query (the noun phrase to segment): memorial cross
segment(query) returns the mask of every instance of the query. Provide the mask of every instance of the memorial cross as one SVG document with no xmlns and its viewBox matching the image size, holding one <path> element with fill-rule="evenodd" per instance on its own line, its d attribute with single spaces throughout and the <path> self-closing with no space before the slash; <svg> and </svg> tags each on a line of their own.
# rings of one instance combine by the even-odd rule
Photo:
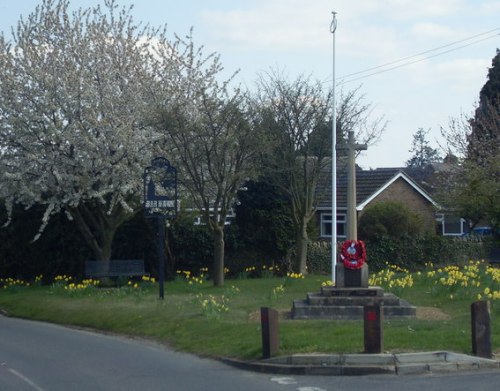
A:
<svg viewBox="0 0 500 391">
<path fill-rule="evenodd" d="M 357 240 L 357 222 L 356 199 L 356 173 L 355 160 L 356 152 L 367 149 L 367 144 L 356 144 L 353 131 L 348 131 L 348 140 L 347 144 L 339 149 L 343 149 L 347 150 L 348 161 L 347 166 L 348 175 L 347 182 L 347 214 L 346 218 L 347 228 L 347 240 Z"/>
</svg>

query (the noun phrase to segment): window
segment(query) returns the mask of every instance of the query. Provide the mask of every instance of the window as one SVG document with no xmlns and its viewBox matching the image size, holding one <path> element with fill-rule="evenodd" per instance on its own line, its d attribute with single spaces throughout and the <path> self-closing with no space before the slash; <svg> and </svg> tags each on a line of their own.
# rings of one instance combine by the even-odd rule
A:
<svg viewBox="0 0 500 391">
<path fill-rule="evenodd" d="M 226 214 L 224 225 L 231 225 L 234 220 L 236 216 L 234 210 L 230 209 L 227 215 Z M 194 225 L 206 225 L 206 222 L 203 216 L 198 215 L 194 217 L 193 222 Z M 214 214 L 210 213 L 211 217 L 212 216 Z"/>
<path fill-rule="evenodd" d="M 321 234 L 320 232 L 321 237 L 332 237 L 332 217 L 331 213 L 321 213 L 320 217 L 321 221 Z M 337 214 L 337 237 L 346 237 L 346 214 Z"/>
<path fill-rule="evenodd" d="M 453 215 L 437 214 L 436 220 L 438 223 L 438 229 L 441 234 L 445 236 L 458 236 L 464 234 L 467 230 L 467 225 L 466 221 L 462 218 Z"/>
</svg>

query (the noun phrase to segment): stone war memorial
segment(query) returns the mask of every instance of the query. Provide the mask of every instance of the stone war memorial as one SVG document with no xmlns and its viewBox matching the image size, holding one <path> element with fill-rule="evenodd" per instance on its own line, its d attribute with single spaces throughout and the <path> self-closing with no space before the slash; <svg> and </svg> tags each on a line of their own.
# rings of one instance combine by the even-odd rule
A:
<svg viewBox="0 0 500 391">
<path fill-rule="evenodd" d="M 369 254 L 367 254 L 364 242 L 357 239 L 356 189 L 355 166 L 355 154 L 357 150 L 366 149 L 366 145 L 355 143 L 353 132 L 349 132 L 349 138 L 346 146 L 348 157 L 347 210 L 347 240 L 341 244 L 339 257 L 335 266 L 335 281 L 333 286 L 323 286 L 320 292 L 308 293 L 305 300 L 295 300 L 292 309 L 292 319 L 363 319 L 365 307 L 380 306 L 380 311 L 384 318 L 407 318 L 416 316 L 416 308 L 392 293 L 386 293 L 381 287 L 369 286 Z"/>
</svg>

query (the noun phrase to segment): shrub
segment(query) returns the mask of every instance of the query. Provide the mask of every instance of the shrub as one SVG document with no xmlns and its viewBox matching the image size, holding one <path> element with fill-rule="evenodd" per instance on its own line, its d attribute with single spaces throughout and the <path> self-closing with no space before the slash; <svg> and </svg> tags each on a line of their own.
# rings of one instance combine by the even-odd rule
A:
<svg viewBox="0 0 500 391">
<path fill-rule="evenodd" d="M 422 224 L 419 215 L 413 212 L 400 202 L 394 201 L 384 201 L 368 207 L 365 212 L 361 215 L 359 222 L 359 239 L 366 240 L 374 239 L 379 237 L 386 236 L 397 239 L 405 237 L 413 237 L 420 236 L 422 232 Z"/>
<path fill-rule="evenodd" d="M 436 265 L 441 265 L 463 263 L 469 259 L 482 259 L 485 255 L 485 249 L 481 243 L 464 241 L 457 238 L 431 235 L 414 238 L 409 237 L 397 239 L 386 236 L 380 236 L 374 239 L 366 241 L 368 263 L 371 271 L 375 271 L 380 270 L 385 267 L 386 262 L 403 268 L 407 268 L 411 270 L 418 270 L 423 268 L 427 262 L 431 262 Z"/>
<path fill-rule="evenodd" d="M 317 274 L 330 273 L 331 269 L 331 243 L 326 241 L 318 241 L 316 242 L 310 242 L 308 246 L 308 252 L 307 267 L 309 273 Z"/>
<path fill-rule="evenodd" d="M 426 263 L 430 262 L 436 265 L 462 264 L 471 259 L 484 259 L 489 248 L 479 242 L 465 241 L 460 238 L 446 237 L 434 235 L 430 235 L 416 238 L 406 237 L 397 240 L 387 236 L 380 236 L 374 239 L 366 241 L 367 255 L 367 262 L 370 268 L 370 274 L 386 268 L 387 263 L 395 266 L 413 271 L 423 269 Z M 324 241 L 310 243 L 308 251 L 308 272 L 316 274 L 331 273 L 331 243 Z"/>
<path fill-rule="evenodd" d="M 238 229 L 240 244 L 249 252 L 260 253 L 260 257 L 275 262 L 285 258 L 294 241 L 294 233 L 290 207 L 287 195 L 281 190 L 268 181 L 248 181 L 245 185 L 246 190 L 238 193 L 239 203 L 236 208 L 236 214 L 235 225 Z"/>
</svg>

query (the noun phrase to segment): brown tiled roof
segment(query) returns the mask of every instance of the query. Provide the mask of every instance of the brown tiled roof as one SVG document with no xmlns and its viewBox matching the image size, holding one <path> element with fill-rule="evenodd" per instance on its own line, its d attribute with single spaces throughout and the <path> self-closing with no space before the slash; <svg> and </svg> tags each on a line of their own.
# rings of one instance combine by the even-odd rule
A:
<svg viewBox="0 0 500 391">
<path fill-rule="evenodd" d="M 382 188 L 396 176 L 402 173 L 412 181 L 414 185 L 420 187 L 425 193 L 425 189 L 407 172 L 410 171 L 403 168 L 380 168 L 372 170 L 363 170 L 357 167 L 356 172 L 356 204 L 360 205 Z M 327 169 L 323 173 L 319 181 L 317 189 L 317 207 L 331 207 L 331 170 Z M 337 206 L 344 209 L 347 205 L 347 173 L 345 169 L 339 168 L 337 175 Z"/>
</svg>

